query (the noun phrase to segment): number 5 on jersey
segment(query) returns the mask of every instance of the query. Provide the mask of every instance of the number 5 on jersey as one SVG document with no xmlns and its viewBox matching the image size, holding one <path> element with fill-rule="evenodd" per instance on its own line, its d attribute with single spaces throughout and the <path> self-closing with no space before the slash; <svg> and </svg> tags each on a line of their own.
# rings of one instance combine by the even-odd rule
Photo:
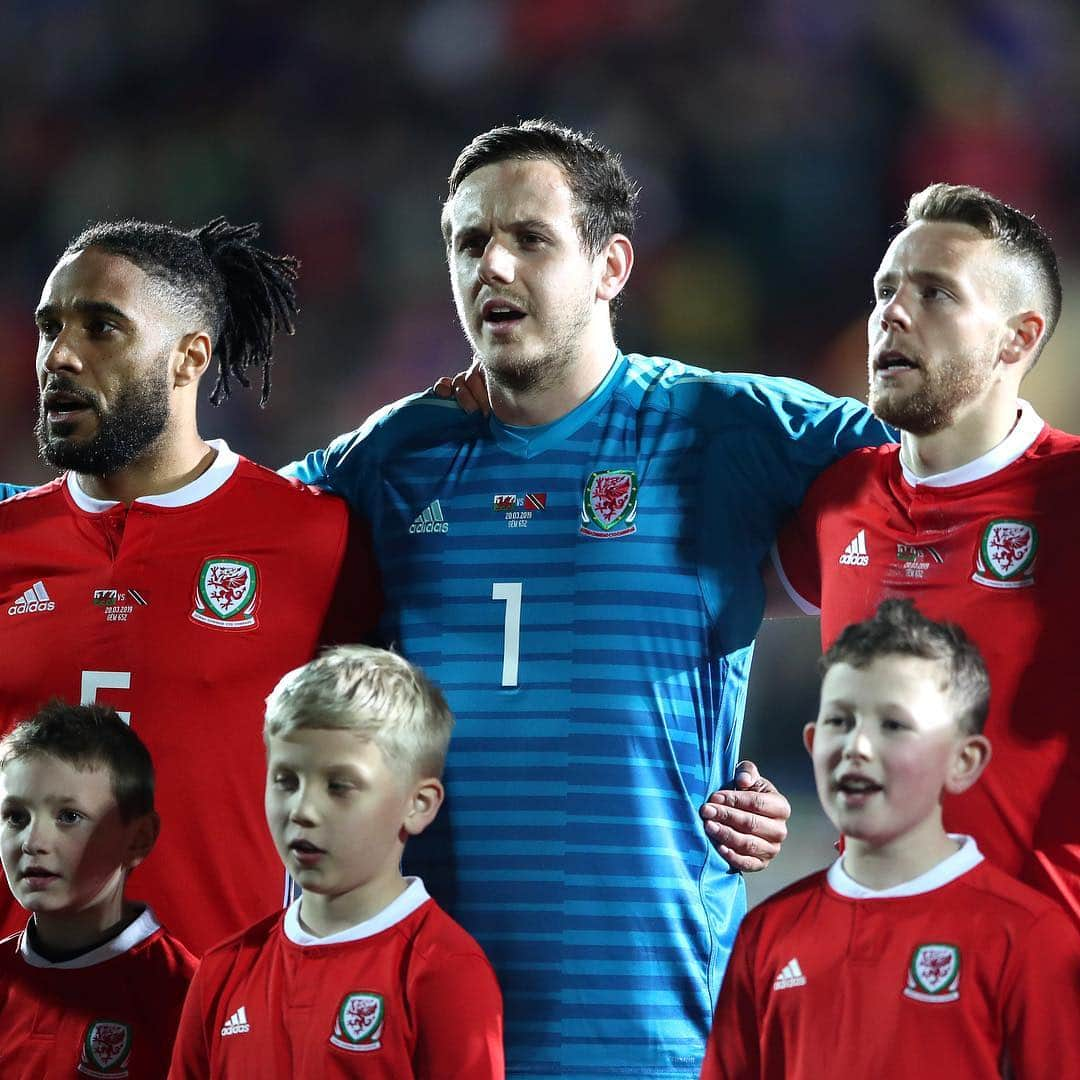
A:
<svg viewBox="0 0 1080 1080">
<path fill-rule="evenodd" d="M 518 681 L 522 586 L 522 582 L 494 582 L 492 588 L 492 600 L 505 601 L 503 646 L 502 687 L 517 687 Z"/>
<path fill-rule="evenodd" d="M 86 670 L 81 673 L 80 704 L 85 705 L 96 703 L 97 692 L 102 689 L 130 689 L 131 672 L 103 671 Z M 130 725 L 131 721 L 131 712 L 117 710 L 117 714 L 122 721 Z"/>
</svg>

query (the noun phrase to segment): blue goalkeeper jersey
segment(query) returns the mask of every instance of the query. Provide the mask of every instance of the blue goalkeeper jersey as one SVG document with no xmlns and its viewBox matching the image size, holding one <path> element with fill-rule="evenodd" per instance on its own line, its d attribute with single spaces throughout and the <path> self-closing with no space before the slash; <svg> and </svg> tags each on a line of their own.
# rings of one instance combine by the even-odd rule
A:
<svg viewBox="0 0 1080 1080">
<path fill-rule="evenodd" d="M 498 972 L 505 999 L 508 1073 L 515 1077 L 697 1078 L 718 987 L 746 901 L 743 882 L 711 847 L 697 813 L 701 802 L 731 778 L 737 760 L 753 643 L 764 605 L 759 569 L 779 525 L 820 470 L 855 447 L 887 441 L 891 434 L 861 406 L 789 379 L 707 373 L 668 359 L 619 354 L 600 387 L 572 413 L 547 426 L 515 429 L 428 394 L 404 399 L 285 471 L 343 495 L 370 520 L 386 593 L 384 637 L 441 684 L 457 718 L 446 771 L 447 801 L 431 829 L 408 843 L 406 866 L 481 943 Z"/>
</svg>

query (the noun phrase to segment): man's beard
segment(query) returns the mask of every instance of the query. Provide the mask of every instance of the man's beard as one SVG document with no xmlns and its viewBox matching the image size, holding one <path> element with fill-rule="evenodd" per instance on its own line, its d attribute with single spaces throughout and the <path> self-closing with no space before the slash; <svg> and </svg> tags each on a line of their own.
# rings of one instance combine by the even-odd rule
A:
<svg viewBox="0 0 1080 1080">
<path fill-rule="evenodd" d="M 98 416 L 98 429 L 89 439 L 81 442 L 54 435 L 50 438 L 43 398 L 39 406 L 39 415 L 35 430 L 38 441 L 40 458 L 54 467 L 92 476 L 111 476 L 133 463 L 163 434 L 169 420 L 169 390 L 166 367 L 128 385 L 119 392 L 111 408 L 103 411 L 98 400 L 82 391 L 73 381 L 61 376 L 49 381 L 49 388 L 75 394 Z"/>
<path fill-rule="evenodd" d="M 526 393 L 539 393 L 561 384 L 576 361 L 580 343 L 592 314 L 592 304 L 590 298 L 585 297 L 571 309 L 564 309 L 557 325 L 550 328 L 550 341 L 545 351 L 539 355 L 487 357 L 478 349 L 476 354 L 482 362 L 489 381 L 504 388 L 516 396 Z"/>
<path fill-rule="evenodd" d="M 921 365 L 922 385 L 906 395 L 891 389 L 877 390 L 872 379 L 869 394 L 869 405 L 874 415 L 887 424 L 915 436 L 927 436 L 943 430 L 952 424 L 960 407 L 975 398 L 987 384 L 988 366 L 974 353 L 953 359 L 934 370 Z"/>
</svg>

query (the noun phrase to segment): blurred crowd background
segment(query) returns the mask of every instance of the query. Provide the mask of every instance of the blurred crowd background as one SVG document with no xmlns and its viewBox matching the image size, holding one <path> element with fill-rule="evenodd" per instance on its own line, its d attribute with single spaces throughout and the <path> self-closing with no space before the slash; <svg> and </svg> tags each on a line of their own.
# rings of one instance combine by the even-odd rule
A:
<svg viewBox="0 0 1080 1080">
<path fill-rule="evenodd" d="M 132 216 L 196 226 L 217 215 L 263 222 L 266 246 L 298 255 L 303 263 L 298 333 L 278 346 L 271 405 L 260 411 L 253 391 L 215 409 L 204 402 L 201 430 L 270 465 L 283 463 L 355 426 L 373 409 L 463 367 L 469 359 L 450 301 L 438 217 L 450 165 L 471 136 L 497 124 L 540 115 L 586 130 L 618 150 L 642 189 L 636 268 L 619 318 L 618 339 L 627 351 L 663 354 L 710 368 L 795 375 L 838 393 L 865 394 L 865 329 L 873 273 L 909 193 L 936 179 L 978 184 L 1039 217 L 1055 239 L 1065 278 L 1065 315 L 1026 389 L 1044 418 L 1080 432 L 1080 383 L 1076 374 L 1079 227 L 1071 207 L 1080 172 L 1080 7 L 1065 0 L 868 0 L 381 0 L 360 4 L 268 0 L 2 0 L 5 61 L 0 71 L 0 317 L 7 333 L 0 371 L 0 481 L 38 482 L 52 475 L 37 460 L 31 430 L 36 409 L 34 308 L 44 279 L 67 241 L 91 221 Z M 816 623 L 770 627 L 762 637 L 744 746 L 794 797 L 793 841 L 755 894 L 828 859 L 832 834 L 816 811 L 798 732 L 814 707 Z"/>
</svg>

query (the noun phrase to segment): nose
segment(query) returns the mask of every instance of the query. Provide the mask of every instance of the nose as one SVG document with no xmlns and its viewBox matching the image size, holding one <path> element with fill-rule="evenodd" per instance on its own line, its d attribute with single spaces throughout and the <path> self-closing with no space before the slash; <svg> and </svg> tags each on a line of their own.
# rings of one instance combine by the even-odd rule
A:
<svg viewBox="0 0 1080 1080">
<path fill-rule="evenodd" d="M 78 372 L 82 370 L 82 364 L 77 352 L 71 345 L 68 335 L 62 331 L 50 341 L 42 341 L 39 347 L 38 359 L 40 368 L 49 373 L 55 373 L 63 371 L 73 371 Z"/>
<path fill-rule="evenodd" d="M 910 319 L 903 300 L 903 294 L 901 289 L 897 289 L 892 295 L 879 301 L 879 316 L 881 329 L 886 332 L 892 329 L 907 329 L 910 324 Z"/>
<path fill-rule="evenodd" d="M 873 744 L 865 730 L 861 724 L 855 723 L 847 734 L 843 748 L 843 756 L 845 760 L 870 760 L 873 756 Z"/>
<path fill-rule="evenodd" d="M 488 243 L 479 261 L 478 268 L 478 274 L 482 282 L 488 285 L 513 283 L 515 276 L 515 262 L 513 254 L 499 241 L 492 239 Z"/>
<path fill-rule="evenodd" d="M 308 785 L 302 785 L 295 792 L 290 801 L 289 818 L 293 823 L 305 826 L 315 825 L 318 818 L 318 810 L 312 790 Z"/>
<path fill-rule="evenodd" d="M 48 833 L 47 828 L 39 818 L 32 818 L 24 830 L 21 848 L 24 853 L 30 855 L 42 853 L 48 850 Z"/>
</svg>

